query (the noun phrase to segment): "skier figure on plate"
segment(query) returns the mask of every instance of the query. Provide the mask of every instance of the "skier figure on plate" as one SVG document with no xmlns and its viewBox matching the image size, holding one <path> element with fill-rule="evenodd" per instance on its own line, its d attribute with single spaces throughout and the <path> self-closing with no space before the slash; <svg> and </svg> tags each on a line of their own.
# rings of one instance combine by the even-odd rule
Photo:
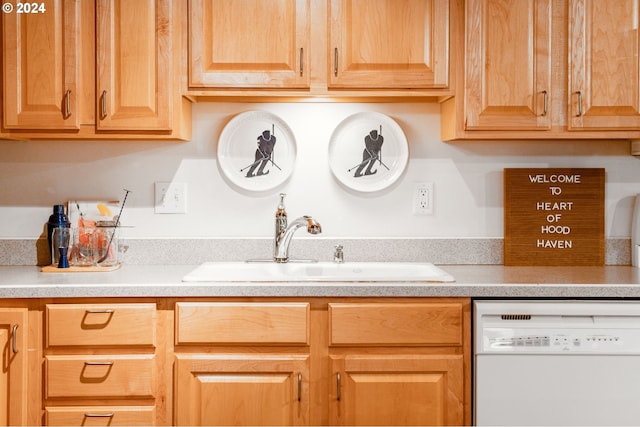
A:
<svg viewBox="0 0 640 427">
<path fill-rule="evenodd" d="M 249 169 L 246 174 L 246 177 L 253 177 L 265 175 L 269 174 L 269 170 L 265 170 L 265 168 L 270 161 L 277 167 L 277 165 L 272 160 L 274 147 L 277 139 L 273 133 L 266 129 L 257 139 L 257 143 L 258 147 L 255 152 L 254 162 L 251 164 Z M 253 172 L 257 169 L 257 172 Z"/>
<path fill-rule="evenodd" d="M 378 171 L 372 169 L 376 161 L 380 161 L 381 164 L 386 167 L 381 159 L 381 149 L 385 138 L 375 129 L 373 129 L 364 137 L 365 147 L 362 154 L 362 162 L 358 165 L 353 177 L 358 177 L 375 174 Z"/>
</svg>

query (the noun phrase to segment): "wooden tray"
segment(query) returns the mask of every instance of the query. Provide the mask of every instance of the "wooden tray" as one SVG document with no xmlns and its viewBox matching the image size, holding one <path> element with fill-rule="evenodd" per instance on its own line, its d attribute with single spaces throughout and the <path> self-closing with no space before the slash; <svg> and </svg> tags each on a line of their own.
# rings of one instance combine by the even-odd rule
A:
<svg viewBox="0 0 640 427">
<path fill-rule="evenodd" d="M 105 272 L 117 270 L 122 266 L 119 262 L 118 264 L 111 266 L 71 266 L 68 268 L 59 268 L 55 265 L 50 265 L 42 267 L 41 270 L 43 272 L 52 273 L 50 272 L 57 273 L 80 272 Z"/>
</svg>

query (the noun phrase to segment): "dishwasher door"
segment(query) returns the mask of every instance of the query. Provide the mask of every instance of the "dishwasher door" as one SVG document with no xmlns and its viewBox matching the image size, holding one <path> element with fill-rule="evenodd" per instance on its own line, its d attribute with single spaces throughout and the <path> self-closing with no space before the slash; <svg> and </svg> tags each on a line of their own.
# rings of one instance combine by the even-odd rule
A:
<svg viewBox="0 0 640 427">
<path fill-rule="evenodd" d="M 623 426 L 636 426 L 640 424 L 640 356 L 610 356 L 598 355 L 590 356 L 552 355 L 480 355 L 476 357 L 475 424 L 479 426 L 502 425 L 572 426 L 576 425 Z"/>
<path fill-rule="evenodd" d="M 476 425 L 605 425 L 609 426 L 640 425 L 640 302 L 558 301 L 474 301 L 474 420 Z"/>
</svg>

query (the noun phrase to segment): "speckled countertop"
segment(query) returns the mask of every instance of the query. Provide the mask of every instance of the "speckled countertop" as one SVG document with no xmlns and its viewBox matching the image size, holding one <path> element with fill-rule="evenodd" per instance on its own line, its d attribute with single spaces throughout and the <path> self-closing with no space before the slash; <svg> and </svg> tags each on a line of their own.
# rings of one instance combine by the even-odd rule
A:
<svg viewBox="0 0 640 427">
<path fill-rule="evenodd" d="M 302 283 L 190 283 L 180 281 L 196 265 L 123 265 L 121 269 L 112 272 L 44 273 L 36 266 L 0 266 L 0 298 L 144 297 L 369 297 L 458 296 L 473 297 L 594 298 L 640 298 L 640 269 L 628 266 L 582 267 L 506 267 L 499 265 L 448 265 L 440 267 L 455 277 L 456 281 L 452 283 L 403 282 L 399 283 L 370 282 Z"/>
</svg>

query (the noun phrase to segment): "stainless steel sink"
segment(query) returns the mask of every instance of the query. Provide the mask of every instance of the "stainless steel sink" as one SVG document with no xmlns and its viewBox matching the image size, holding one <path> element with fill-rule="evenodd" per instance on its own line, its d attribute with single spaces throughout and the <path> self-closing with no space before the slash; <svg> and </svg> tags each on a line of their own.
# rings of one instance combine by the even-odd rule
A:
<svg viewBox="0 0 640 427">
<path fill-rule="evenodd" d="M 438 267 L 430 263 L 406 262 L 347 262 L 343 263 L 325 262 L 302 263 L 290 262 L 286 263 L 266 262 L 208 262 L 201 265 L 182 278 L 183 282 L 408 282 L 451 282 L 456 281 L 453 277 Z"/>
</svg>

